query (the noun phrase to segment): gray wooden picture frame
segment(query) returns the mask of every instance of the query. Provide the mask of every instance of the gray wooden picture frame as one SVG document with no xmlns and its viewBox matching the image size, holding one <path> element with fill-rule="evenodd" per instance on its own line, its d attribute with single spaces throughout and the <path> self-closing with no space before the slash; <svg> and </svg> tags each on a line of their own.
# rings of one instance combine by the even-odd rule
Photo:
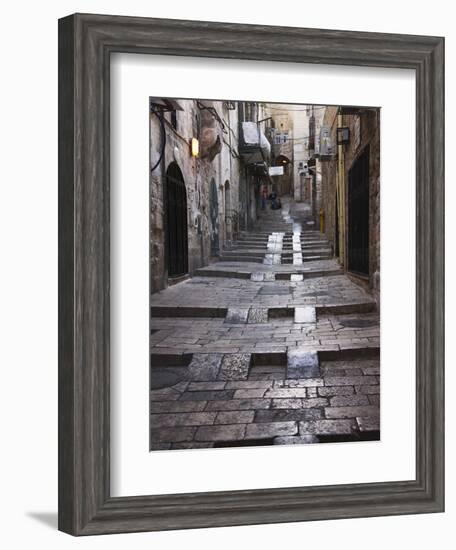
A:
<svg viewBox="0 0 456 550">
<path fill-rule="evenodd" d="M 59 20 L 59 524 L 59 529 L 73 535 L 83 535 L 359 517 L 440 512 L 444 509 L 444 95 L 444 38 L 433 37 L 140 18 L 77 14 Z M 114 52 L 140 53 L 414 69 L 416 73 L 416 337 L 416 479 L 391 482 L 165 495 L 114 498 L 110 496 L 110 221 L 109 203 L 110 189 L 110 54 Z"/>
</svg>

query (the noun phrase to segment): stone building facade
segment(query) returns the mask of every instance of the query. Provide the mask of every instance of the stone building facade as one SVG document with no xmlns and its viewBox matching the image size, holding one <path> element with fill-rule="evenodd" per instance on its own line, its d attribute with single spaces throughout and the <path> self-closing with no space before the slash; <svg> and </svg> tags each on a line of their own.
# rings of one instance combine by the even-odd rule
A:
<svg viewBox="0 0 456 550">
<path fill-rule="evenodd" d="M 322 193 L 321 206 L 324 217 L 325 232 L 341 264 L 347 272 L 367 282 L 375 297 L 379 301 L 380 281 L 380 110 L 375 108 L 357 108 L 332 106 L 325 109 L 321 127 L 319 148 L 316 155 L 320 160 L 322 176 Z"/>
<path fill-rule="evenodd" d="M 264 112 L 265 116 L 271 119 L 268 125 L 268 135 L 272 146 L 271 157 L 271 162 L 272 166 L 279 166 L 283 168 L 283 175 L 276 176 L 272 176 L 272 184 L 273 190 L 281 196 L 286 195 L 292 195 L 294 186 L 293 153 L 294 155 L 293 139 L 294 133 L 292 112 L 290 110 L 290 105 L 274 104 L 266 104 Z"/>
<path fill-rule="evenodd" d="M 191 100 L 169 100 L 159 98 L 151 100 L 150 129 L 150 236 L 151 292 L 165 288 L 170 283 L 209 263 L 211 256 L 217 255 L 220 248 L 233 239 L 239 228 L 238 220 L 240 159 L 236 147 L 238 140 L 238 116 L 236 104 Z M 172 265 L 172 254 L 181 255 L 176 260 L 179 265 Z"/>
<path fill-rule="evenodd" d="M 199 268 L 205 266 L 236 238 L 239 232 L 248 228 L 256 221 L 261 185 L 269 180 L 267 170 L 270 160 L 270 145 L 256 121 L 264 114 L 262 104 L 221 101 L 151 98 L 150 103 L 150 288 L 153 293 L 193 273 Z M 254 131 L 254 143 L 248 142 L 248 124 L 259 129 L 258 140 Z"/>
</svg>

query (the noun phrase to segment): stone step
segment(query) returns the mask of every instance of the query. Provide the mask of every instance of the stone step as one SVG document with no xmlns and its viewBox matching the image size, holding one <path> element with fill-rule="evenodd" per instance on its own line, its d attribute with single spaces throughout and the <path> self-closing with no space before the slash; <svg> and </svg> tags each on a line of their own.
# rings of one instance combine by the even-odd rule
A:
<svg viewBox="0 0 456 550">
<path fill-rule="evenodd" d="M 304 304 L 303 306 L 295 305 L 288 307 L 264 307 L 253 305 L 249 307 L 241 308 L 236 308 L 217 306 L 150 306 L 150 313 L 151 317 L 158 318 L 162 317 L 171 318 L 175 317 L 178 318 L 184 317 L 195 318 L 225 318 L 230 309 L 234 310 L 241 309 L 245 310 L 244 315 L 246 323 L 249 316 L 249 310 L 254 309 L 262 309 L 267 311 L 268 319 L 282 317 L 296 317 L 296 309 L 309 307 Z M 362 302 L 323 304 L 315 306 L 315 315 L 330 314 L 334 315 L 358 313 L 370 313 L 376 311 L 376 304 L 374 300 Z M 274 294 L 273 289 L 269 289 L 268 294 Z M 264 311 L 262 314 L 264 319 Z"/>
<path fill-rule="evenodd" d="M 305 279 L 339 275 L 344 272 L 340 269 L 315 270 L 302 272 L 295 271 L 285 272 L 270 272 L 266 271 L 262 272 L 248 271 L 237 271 L 226 269 L 220 269 L 203 268 L 196 270 L 195 275 L 202 277 L 238 278 L 239 279 L 251 279 L 254 274 L 258 274 L 262 276 L 266 275 L 269 280 L 291 280 L 297 282 L 301 281 Z M 258 278 L 258 282 L 266 279 L 262 278 Z"/>
</svg>

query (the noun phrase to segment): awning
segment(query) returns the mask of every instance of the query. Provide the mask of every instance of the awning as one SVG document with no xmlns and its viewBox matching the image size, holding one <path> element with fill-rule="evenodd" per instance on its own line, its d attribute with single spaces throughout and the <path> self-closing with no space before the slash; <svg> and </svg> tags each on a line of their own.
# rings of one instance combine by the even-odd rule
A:
<svg viewBox="0 0 456 550">
<path fill-rule="evenodd" d="M 257 123 L 253 122 L 242 122 L 241 127 L 241 137 L 240 141 L 239 152 L 247 164 L 253 164 L 264 161 L 269 161 L 271 150 L 271 146 L 268 140 Z"/>
</svg>

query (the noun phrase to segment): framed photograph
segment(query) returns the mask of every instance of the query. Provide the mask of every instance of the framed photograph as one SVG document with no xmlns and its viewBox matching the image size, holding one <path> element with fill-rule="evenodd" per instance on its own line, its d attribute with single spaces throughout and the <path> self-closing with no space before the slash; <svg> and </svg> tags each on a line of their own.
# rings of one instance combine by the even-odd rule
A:
<svg viewBox="0 0 456 550">
<path fill-rule="evenodd" d="M 83 535 L 436 512 L 444 510 L 444 455 L 443 451 L 444 297 L 444 39 L 433 37 L 77 14 L 59 20 L 59 529 L 73 535 Z"/>
</svg>

